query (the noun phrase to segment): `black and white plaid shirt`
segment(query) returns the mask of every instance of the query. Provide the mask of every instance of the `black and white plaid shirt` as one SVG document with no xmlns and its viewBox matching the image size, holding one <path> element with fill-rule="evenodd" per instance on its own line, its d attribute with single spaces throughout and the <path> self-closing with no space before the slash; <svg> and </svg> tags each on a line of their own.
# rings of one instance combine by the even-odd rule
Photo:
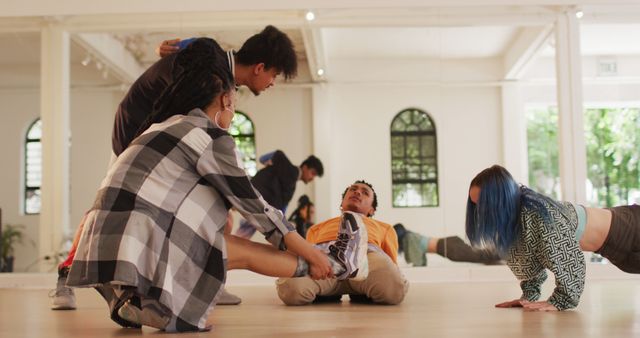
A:
<svg viewBox="0 0 640 338">
<path fill-rule="evenodd" d="M 176 115 L 161 123 L 153 125 L 139 137 L 119 156 L 102 183 L 94 204 L 85 222 L 83 232 L 67 282 L 71 286 L 121 285 L 135 287 L 138 294 L 155 299 L 168 308 L 177 319 L 176 327 L 166 329 L 181 331 L 190 327 L 204 328 L 209 313 L 212 309 L 216 295 L 224 283 L 226 272 L 226 250 L 223 232 L 229 207 L 233 206 L 250 222 L 256 226 L 274 246 L 284 250 L 283 235 L 296 229 L 285 219 L 280 211 L 268 205 L 251 184 L 238 155 L 233 138 L 226 132 L 216 127 L 202 110 L 195 109 L 187 115 Z"/>
</svg>

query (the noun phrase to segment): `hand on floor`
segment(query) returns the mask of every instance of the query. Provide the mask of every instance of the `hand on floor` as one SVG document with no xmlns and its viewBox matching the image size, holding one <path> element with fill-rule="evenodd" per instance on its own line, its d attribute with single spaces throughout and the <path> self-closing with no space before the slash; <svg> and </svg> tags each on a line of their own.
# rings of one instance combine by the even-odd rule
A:
<svg viewBox="0 0 640 338">
<path fill-rule="evenodd" d="M 551 304 L 546 301 L 541 301 L 539 302 L 529 302 L 523 305 L 525 311 L 558 311 L 558 310 L 555 306 Z"/>
<path fill-rule="evenodd" d="M 514 300 L 508 301 L 500 303 L 495 305 L 495 307 L 500 308 L 525 307 L 524 306 L 529 303 L 531 303 L 527 300 L 523 299 L 516 299 Z"/>
</svg>

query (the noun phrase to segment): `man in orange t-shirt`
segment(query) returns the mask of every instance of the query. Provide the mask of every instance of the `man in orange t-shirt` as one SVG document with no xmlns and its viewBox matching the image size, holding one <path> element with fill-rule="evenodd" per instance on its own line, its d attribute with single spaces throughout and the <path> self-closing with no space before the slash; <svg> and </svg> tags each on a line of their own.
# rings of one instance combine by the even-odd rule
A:
<svg viewBox="0 0 640 338">
<path fill-rule="evenodd" d="M 351 211 L 359 218 L 358 223 L 366 225 L 368 236 L 368 259 L 369 273 L 367 278 L 361 281 L 351 280 L 340 281 L 336 279 L 314 280 L 308 277 L 292 278 L 279 278 L 276 284 L 279 298 L 287 305 L 303 305 L 322 300 L 332 300 L 339 301 L 342 295 L 349 294 L 352 301 L 363 301 L 384 304 L 398 304 L 403 300 L 408 288 L 408 282 L 401 273 L 396 263 L 398 252 L 398 241 L 396 232 L 391 225 L 372 219 L 377 206 L 377 196 L 371 184 L 361 180 L 349 186 L 342 195 L 341 211 Z M 307 241 L 324 248 L 335 242 L 342 217 L 340 216 L 312 226 L 307 233 Z"/>
</svg>

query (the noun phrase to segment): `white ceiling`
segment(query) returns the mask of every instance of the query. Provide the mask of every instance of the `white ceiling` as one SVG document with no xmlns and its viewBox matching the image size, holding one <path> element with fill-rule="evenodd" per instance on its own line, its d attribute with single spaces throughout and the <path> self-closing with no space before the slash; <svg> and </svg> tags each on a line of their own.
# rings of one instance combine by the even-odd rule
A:
<svg viewBox="0 0 640 338">
<path fill-rule="evenodd" d="M 391 58 L 408 59 L 431 58 L 453 59 L 494 57 L 501 55 L 517 33 L 519 27 L 409 27 L 333 28 L 323 29 L 323 38 L 328 58 Z"/>
<path fill-rule="evenodd" d="M 309 23 L 295 19 L 299 14 L 289 12 L 249 13 L 214 13 L 218 19 L 224 17 L 228 21 L 214 20 L 203 13 L 201 17 L 190 20 L 178 15 L 177 23 L 158 19 L 145 16 L 119 17 L 137 28 L 127 28 L 111 17 L 64 19 L 72 26 L 71 35 L 82 33 L 85 26 L 87 32 L 104 34 L 108 31 L 116 31 L 112 35 L 144 69 L 157 60 L 154 50 L 157 44 L 163 40 L 177 37 L 206 36 L 216 39 L 224 48 L 237 50 L 248 37 L 260 31 L 269 20 L 287 33 L 295 44 L 299 60 L 313 65 L 330 67 L 332 59 L 381 59 L 414 60 L 423 58 L 456 59 L 500 58 L 514 48 L 521 32 L 532 25 L 531 20 L 547 25 L 548 19 L 538 19 L 552 10 L 537 7 L 530 13 L 517 9 L 502 10 L 501 15 L 494 15 L 492 9 L 472 10 L 429 10 L 434 14 L 424 22 L 420 21 L 421 16 L 397 9 L 386 14 L 379 11 L 359 10 L 324 12 L 324 20 Z M 636 36 L 640 36 L 640 20 L 633 21 L 635 11 L 620 24 L 600 24 L 595 13 L 581 23 L 581 43 L 583 55 L 640 55 L 640 44 L 634 43 Z M 38 65 L 40 61 L 40 36 L 36 29 L 28 29 L 29 25 L 15 26 L 24 28 L 11 31 L 12 22 L 0 17 L 0 45 L 5 46 L 0 54 L 0 74 L 16 68 Z M 120 82 L 111 72 L 105 80 L 103 69 L 97 70 L 95 59 L 89 66 L 79 67 L 80 62 L 89 54 L 78 44 L 72 41 L 71 49 L 72 75 L 80 76 L 88 82 L 94 81 L 99 84 L 116 84 Z M 553 55 L 551 40 L 541 55 Z M 307 73 L 304 79 L 310 78 L 308 69 L 300 68 L 299 73 Z M 609 10 L 608 22 L 616 22 Z M 120 27 L 111 30 L 104 27 Z M 150 20 L 148 25 L 143 19 Z"/>
</svg>

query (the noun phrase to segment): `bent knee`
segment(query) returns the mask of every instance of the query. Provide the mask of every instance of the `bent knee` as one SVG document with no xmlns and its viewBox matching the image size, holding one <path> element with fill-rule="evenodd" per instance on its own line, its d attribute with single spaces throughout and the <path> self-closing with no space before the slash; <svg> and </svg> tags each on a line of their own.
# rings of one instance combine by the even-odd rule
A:
<svg viewBox="0 0 640 338">
<path fill-rule="evenodd" d="M 285 305 L 292 306 L 306 305 L 312 303 L 316 296 L 315 292 L 309 288 L 304 286 L 304 283 L 300 280 L 303 278 L 281 278 L 276 281 L 276 287 L 278 296 Z"/>
<path fill-rule="evenodd" d="M 388 279 L 372 286 L 367 296 L 372 299 L 375 303 L 391 305 L 395 305 L 401 303 L 404 299 L 408 285 L 406 280 L 400 276 L 396 278 Z"/>
</svg>

